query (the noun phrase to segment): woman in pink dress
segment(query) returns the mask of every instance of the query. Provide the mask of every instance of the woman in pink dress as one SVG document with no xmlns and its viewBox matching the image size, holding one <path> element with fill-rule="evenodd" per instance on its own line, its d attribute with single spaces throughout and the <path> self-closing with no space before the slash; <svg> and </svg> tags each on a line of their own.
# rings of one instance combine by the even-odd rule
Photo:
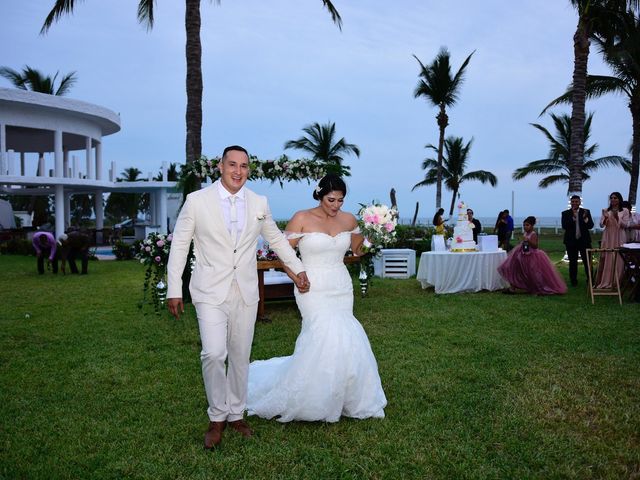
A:
<svg viewBox="0 0 640 480">
<path fill-rule="evenodd" d="M 618 192 L 612 192 L 609 198 L 609 207 L 602 210 L 602 214 L 600 220 L 600 227 L 604 228 L 601 241 L 601 248 L 617 248 L 626 242 L 626 228 L 629 224 L 630 218 L 629 210 L 623 207 L 623 200 L 622 195 Z M 615 260 L 616 265 L 616 274 L 619 280 L 623 273 L 624 266 L 622 260 L 617 253 L 602 253 L 597 273 L 595 284 L 596 288 L 601 289 L 613 288 L 615 284 L 613 266 Z"/>
<path fill-rule="evenodd" d="M 523 221 L 524 235 L 523 241 L 513 248 L 506 259 L 498 268 L 498 272 L 512 286 L 504 293 L 515 293 L 517 288 L 533 294 L 544 295 L 563 294 L 567 292 L 567 287 L 559 273 L 555 268 L 544 251 L 538 249 L 538 237 L 533 228 L 536 222 L 535 217 L 529 216 Z"/>
</svg>

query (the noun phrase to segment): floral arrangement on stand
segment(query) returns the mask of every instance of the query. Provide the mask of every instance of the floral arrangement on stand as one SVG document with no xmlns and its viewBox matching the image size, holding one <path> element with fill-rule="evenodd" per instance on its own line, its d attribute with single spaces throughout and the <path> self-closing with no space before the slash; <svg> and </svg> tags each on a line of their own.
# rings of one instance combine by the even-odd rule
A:
<svg viewBox="0 0 640 480">
<path fill-rule="evenodd" d="M 282 187 L 284 181 L 298 181 L 305 180 L 309 183 L 313 181 L 317 181 L 330 172 L 343 176 L 350 176 L 350 167 L 341 164 L 305 159 L 291 159 L 285 155 L 273 160 L 260 160 L 254 156 L 250 156 L 250 180 L 269 180 L 273 182 L 278 181 Z M 190 177 L 194 177 L 202 181 L 208 178 L 214 181 L 219 178 L 220 173 L 217 167 L 220 157 L 214 157 L 210 159 L 202 155 L 198 161 L 182 165 L 181 179 L 185 181 Z"/>
<path fill-rule="evenodd" d="M 166 268 L 168 260 L 172 238 L 172 234 L 168 235 L 152 232 L 143 240 L 138 243 L 138 252 L 135 257 L 143 264 L 147 266 L 143 288 L 143 304 L 146 300 L 150 290 L 154 310 L 158 313 L 166 298 L 167 287 L 166 284 Z"/>
<path fill-rule="evenodd" d="M 358 223 L 361 234 L 364 236 L 363 250 L 364 254 L 361 260 L 361 268 L 359 277 L 361 288 L 361 293 L 363 297 L 367 294 L 369 284 L 369 280 L 373 275 L 373 257 L 379 254 L 380 250 L 396 242 L 396 232 L 398 213 L 396 209 L 383 204 L 374 202 L 368 205 L 360 204 L 361 208 L 358 214 L 359 218 Z"/>
<path fill-rule="evenodd" d="M 271 261 L 278 260 L 278 255 L 274 251 L 269 248 L 268 244 L 265 243 L 263 248 L 256 250 L 256 259 L 259 261 Z"/>
</svg>

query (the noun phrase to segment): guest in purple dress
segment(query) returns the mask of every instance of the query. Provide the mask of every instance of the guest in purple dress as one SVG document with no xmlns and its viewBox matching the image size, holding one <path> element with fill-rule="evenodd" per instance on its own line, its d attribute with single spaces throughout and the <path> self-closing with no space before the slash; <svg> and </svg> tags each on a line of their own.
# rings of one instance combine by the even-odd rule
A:
<svg viewBox="0 0 640 480">
<path fill-rule="evenodd" d="M 504 293 L 515 293 L 517 288 L 533 294 L 542 295 L 564 294 L 567 290 L 566 284 L 544 251 L 538 249 L 538 237 L 533 228 L 536 222 L 535 217 L 529 216 L 523 221 L 524 233 L 523 241 L 513 248 L 506 259 L 498 268 L 498 272 L 512 286 Z"/>
</svg>

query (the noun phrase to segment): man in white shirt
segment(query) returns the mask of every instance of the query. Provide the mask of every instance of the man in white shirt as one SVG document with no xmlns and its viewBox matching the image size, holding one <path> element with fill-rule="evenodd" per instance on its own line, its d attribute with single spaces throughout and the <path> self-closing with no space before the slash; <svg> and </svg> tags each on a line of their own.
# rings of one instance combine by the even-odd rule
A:
<svg viewBox="0 0 640 480">
<path fill-rule="evenodd" d="M 242 146 L 230 146 L 225 149 L 219 165 L 221 176 L 213 185 L 188 195 L 175 225 L 168 265 L 168 309 L 177 319 L 184 310 L 182 298 L 182 274 L 192 239 L 196 261 L 189 288 L 198 319 L 202 348 L 201 356 L 203 377 L 209 406 L 207 412 L 210 420 L 204 443 L 207 449 L 215 448 L 221 443 L 223 430 L 228 426 L 248 438 L 253 432 L 243 419 L 246 403 L 249 359 L 259 299 L 256 254 L 257 237 L 261 235 L 289 269 L 296 275 L 296 285 L 301 293 L 307 292 L 310 285 L 301 262 L 273 220 L 266 197 L 257 194 L 244 187 L 249 175 L 249 155 Z"/>
</svg>

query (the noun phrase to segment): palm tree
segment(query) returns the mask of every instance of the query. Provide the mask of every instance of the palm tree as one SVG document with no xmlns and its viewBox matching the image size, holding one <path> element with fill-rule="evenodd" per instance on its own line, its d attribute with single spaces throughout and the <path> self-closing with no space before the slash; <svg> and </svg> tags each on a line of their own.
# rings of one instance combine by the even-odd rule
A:
<svg viewBox="0 0 640 480">
<path fill-rule="evenodd" d="M 471 139 L 465 146 L 463 137 L 448 136 L 444 143 L 444 149 L 447 155 L 443 157 L 443 164 L 441 170 L 444 181 L 446 187 L 453 192 L 452 197 L 449 216 L 453 214 L 454 207 L 456 198 L 460 189 L 461 184 L 467 181 L 480 181 L 482 184 L 487 183 L 495 187 L 497 184 L 497 178 L 493 173 L 483 170 L 479 170 L 471 172 L 465 172 L 473 139 Z M 419 187 L 430 185 L 437 183 L 438 171 L 438 162 L 432 158 L 423 160 L 422 169 L 427 170 L 424 180 L 414 185 L 412 191 Z M 438 148 L 431 144 L 427 144 L 425 148 L 438 152 Z"/>
<path fill-rule="evenodd" d="M 171 162 L 167 169 L 167 181 L 179 181 L 179 173 L 177 167 L 177 163 Z M 163 179 L 162 170 L 160 170 L 154 179 L 156 181 L 162 181 Z"/>
<path fill-rule="evenodd" d="M 540 180 L 538 186 L 543 189 L 558 183 L 567 183 L 569 193 L 572 187 L 570 181 L 572 173 L 570 162 L 570 146 L 573 138 L 571 134 L 572 120 L 569 115 L 563 114 L 559 116 L 550 113 L 555 126 L 556 132 L 555 138 L 543 125 L 531 124 L 546 136 L 550 144 L 550 149 L 547 158 L 530 162 L 523 167 L 516 169 L 511 177 L 515 180 L 520 180 L 529 175 L 547 175 Z M 591 159 L 598 149 L 598 145 L 594 143 L 591 147 L 586 145 L 590 136 L 590 130 L 593 117 L 592 113 L 587 115 L 583 130 L 584 145 L 582 149 L 586 160 L 582 163 L 580 172 L 581 184 L 590 178 L 590 173 L 604 167 L 617 166 L 621 167 L 628 172 L 631 166 L 629 161 L 619 156 L 608 156 L 595 159 Z"/>
<path fill-rule="evenodd" d="M 129 218 L 135 222 L 137 218 L 138 212 L 144 212 L 148 210 L 149 206 L 149 194 L 114 192 L 109 195 L 106 203 L 105 212 L 110 218 L 119 221 Z M 117 182 L 133 182 L 142 181 L 139 177 L 142 173 L 137 167 L 130 167 L 123 170 L 117 180 Z"/>
<path fill-rule="evenodd" d="M 38 70 L 32 68 L 27 65 L 20 72 L 5 66 L 0 67 L 0 75 L 12 82 L 14 86 L 20 89 L 53 95 L 62 96 L 66 94 L 77 79 L 75 71 L 64 75 L 56 89 L 56 81 L 59 71 L 52 77 L 46 76 Z"/>
<path fill-rule="evenodd" d="M 443 152 L 445 136 L 445 130 L 448 125 L 448 116 L 445 109 L 454 105 L 458 99 L 459 91 L 464 79 L 465 70 L 474 52 L 469 55 L 458 70 L 455 75 L 451 76 L 450 52 L 443 46 L 432 63 L 425 66 L 416 55 L 413 55 L 420 65 L 421 70 L 419 75 L 420 79 L 414 93 L 414 98 L 423 97 L 431 104 L 439 108 L 439 112 L 436 118 L 440 133 L 438 147 L 436 186 L 436 209 L 441 207 L 442 185 Z"/>
<path fill-rule="evenodd" d="M 201 0 L 185 0 L 186 58 L 186 91 L 187 97 L 186 116 L 186 163 L 192 162 L 200 158 L 202 149 L 201 140 L 202 118 L 202 94 L 203 88 L 201 62 L 201 56 L 202 52 L 200 34 L 201 23 L 200 6 Z M 41 34 L 46 33 L 53 23 L 65 14 L 69 14 L 73 12 L 76 0 L 56 0 L 41 29 Z M 154 26 L 154 0 L 139 0 L 137 11 L 138 21 L 150 29 Z M 324 6 L 329 12 L 334 23 L 341 29 L 342 19 L 330 0 L 322 0 Z M 189 190 L 184 192 L 185 195 L 200 186 L 196 184 L 188 186 Z M 215 1 L 220 4 L 220 0 Z"/>
<path fill-rule="evenodd" d="M 347 143 L 344 137 L 336 141 L 335 128 L 335 123 L 331 122 L 321 125 L 317 122 L 306 126 L 302 129 L 306 135 L 301 137 L 296 140 L 289 140 L 284 145 L 284 149 L 295 149 L 302 150 L 312 155 L 312 160 L 318 160 L 337 167 L 341 167 L 343 160 L 343 155 L 354 154 L 358 157 L 360 156 L 360 150 L 358 146 L 354 144 Z M 341 168 L 331 169 L 338 172 Z"/>
<path fill-rule="evenodd" d="M 582 190 L 582 164 L 585 158 L 584 147 L 585 143 L 583 136 L 585 121 L 587 68 L 591 38 L 599 31 L 608 30 L 612 23 L 616 22 L 618 14 L 628 6 L 635 8 L 640 7 L 640 0 L 569 0 L 578 13 L 578 23 L 574 36 L 574 64 L 571 99 L 572 110 L 571 117 L 571 130 L 573 136 L 570 143 L 570 153 L 569 166 L 570 170 L 569 183 L 569 193 L 581 194 Z"/>
<path fill-rule="evenodd" d="M 587 75 L 585 87 L 586 99 L 596 98 L 609 93 L 620 94 L 627 97 L 632 119 L 632 132 L 630 184 L 628 198 L 632 205 L 636 205 L 640 162 L 640 19 L 630 10 L 619 16 L 620 22 L 615 30 L 597 34 L 594 39 L 605 62 L 611 67 L 614 76 L 592 75 Z M 570 103 L 573 93 L 573 89 L 571 85 L 564 94 L 551 102 L 546 108 L 563 103 Z"/>
</svg>

